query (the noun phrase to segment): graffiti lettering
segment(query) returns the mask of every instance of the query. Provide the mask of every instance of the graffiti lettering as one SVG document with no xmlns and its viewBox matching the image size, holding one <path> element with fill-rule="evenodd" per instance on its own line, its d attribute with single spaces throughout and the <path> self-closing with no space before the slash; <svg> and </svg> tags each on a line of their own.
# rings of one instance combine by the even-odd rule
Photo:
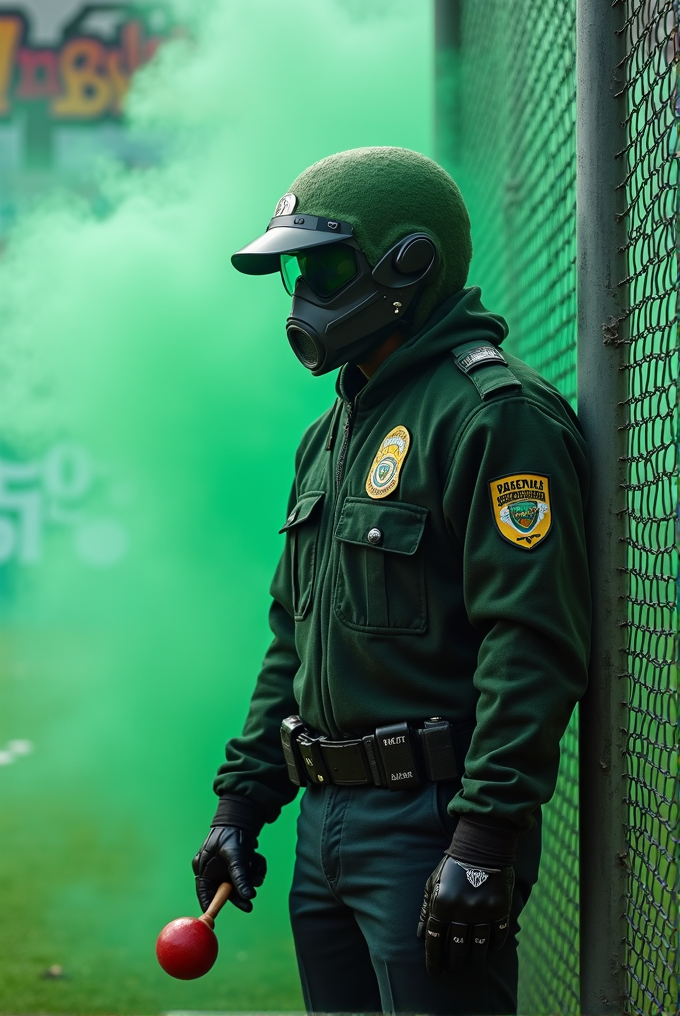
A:
<svg viewBox="0 0 680 1016">
<path fill-rule="evenodd" d="M 92 119 L 100 117 L 109 109 L 112 103 L 112 91 L 108 76 L 108 64 L 106 48 L 99 42 L 93 39 L 75 39 L 65 44 L 60 55 L 60 70 L 65 92 L 52 102 L 51 109 L 56 117 L 79 119 Z"/>
<path fill-rule="evenodd" d="M 11 111 L 11 103 L 9 93 L 12 80 L 18 45 L 23 31 L 23 21 L 18 17 L 12 16 L 8 17 L 0 17 L 0 115 L 5 115 Z"/>
<path fill-rule="evenodd" d="M 27 44 L 27 25 L 22 15 L 0 15 L 0 116 L 11 116 L 15 102 L 45 100 L 49 103 L 50 116 L 55 120 L 90 121 L 120 116 L 133 73 L 152 58 L 163 39 L 157 36 L 146 37 L 142 21 L 133 18 L 124 23 L 120 31 L 118 45 L 108 45 L 96 38 L 85 36 L 69 37 L 57 48 L 34 48 Z"/>
</svg>

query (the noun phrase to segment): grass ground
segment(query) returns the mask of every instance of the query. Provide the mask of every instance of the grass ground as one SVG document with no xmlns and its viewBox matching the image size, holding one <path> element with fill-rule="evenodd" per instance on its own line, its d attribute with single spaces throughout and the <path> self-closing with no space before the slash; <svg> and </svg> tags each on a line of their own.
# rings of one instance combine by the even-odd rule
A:
<svg viewBox="0 0 680 1016">
<path fill-rule="evenodd" d="M 280 929 L 260 941 L 229 912 L 219 928 L 220 954 L 215 966 L 204 979 L 188 982 L 175 981 L 159 970 L 153 954 L 154 935 L 150 934 L 146 951 L 139 951 L 137 934 L 129 944 L 105 944 L 95 941 L 85 925 L 80 930 L 68 921 L 46 933 L 40 921 L 32 922 L 23 895 L 5 881 L 0 886 L 3 913 L 0 934 L 0 1012 L 16 1014 L 35 1013 L 112 1014 L 127 1016 L 175 1011 L 274 1011 L 301 1010 L 302 1005 L 292 942 Z M 63 969 L 63 977 L 54 979 L 44 975 L 55 964 Z"/>
<path fill-rule="evenodd" d="M 228 905 L 218 919 L 216 930 L 221 951 L 214 967 L 205 977 L 189 982 L 176 981 L 163 972 L 155 959 L 155 940 L 162 926 L 174 917 L 199 913 L 186 857 L 174 858 L 159 874 L 147 856 L 135 867 L 132 833 L 123 830 L 122 841 L 133 852 L 124 854 L 112 831 L 108 847 L 103 846 L 101 835 L 88 839 L 87 826 L 75 824 L 75 815 L 62 816 L 73 831 L 73 842 L 60 842 L 46 802 L 38 823 L 35 807 L 32 816 L 16 806 L 14 822 L 0 813 L 0 1012 L 16 1015 L 37 1013 L 136 1016 L 183 1011 L 280 1012 L 303 1009 L 293 946 L 287 920 L 286 892 L 290 881 L 291 849 L 275 850 L 273 836 L 262 838 L 271 868 L 251 915 L 245 915 Z M 284 818 L 277 836 L 292 832 L 293 814 Z M 48 970 L 60 966 L 64 976 L 49 977 Z"/>
</svg>

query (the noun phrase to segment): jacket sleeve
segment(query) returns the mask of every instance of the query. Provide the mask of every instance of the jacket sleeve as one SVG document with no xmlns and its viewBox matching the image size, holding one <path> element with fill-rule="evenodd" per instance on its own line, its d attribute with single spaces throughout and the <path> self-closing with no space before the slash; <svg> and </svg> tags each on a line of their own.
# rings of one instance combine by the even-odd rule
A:
<svg viewBox="0 0 680 1016">
<path fill-rule="evenodd" d="M 474 681 L 478 693 L 476 726 L 467 758 L 462 786 L 450 809 L 473 820 L 507 822 L 519 830 L 531 826 L 531 813 L 553 795 L 558 772 L 559 744 L 573 709 L 586 687 L 590 624 L 590 594 L 584 530 L 584 507 L 589 483 L 586 446 L 567 409 L 557 405 L 555 413 L 525 397 L 503 398 L 479 407 L 468 422 L 454 452 L 443 499 L 447 522 L 463 550 L 464 592 L 467 616 L 481 638 Z M 547 478 L 550 528 L 542 538 L 528 542 L 506 525 L 503 536 L 494 495 L 502 484 L 527 474 Z"/>
<path fill-rule="evenodd" d="M 272 822 L 278 817 L 282 806 L 295 798 L 298 788 L 289 781 L 280 739 L 280 725 L 285 717 L 297 712 L 297 704 L 293 692 L 293 681 L 300 664 L 295 645 L 295 625 L 292 614 L 289 550 L 286 546 L 279 562 L 271 587 L 272 601 L 269 618 L 273 639 L 267 651 L 259 674 L 242 734 L 226 743 L 226 762 L 220 766 L 214 785 L 215 792 L 222 797 L 233 795 L 246 798 L 260 810 L 263 821 Z"/>
</svg>

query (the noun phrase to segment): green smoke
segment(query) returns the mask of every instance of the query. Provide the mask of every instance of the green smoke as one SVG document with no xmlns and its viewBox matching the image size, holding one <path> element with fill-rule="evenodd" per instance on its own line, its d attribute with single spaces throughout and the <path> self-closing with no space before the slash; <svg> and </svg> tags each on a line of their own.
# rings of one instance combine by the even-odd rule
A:
<svg viewBox="0 0 680 1016">
<path fill-rule="evenodd" d="M 200 983 L 173 982 L 154 965 L 153 946 L 159 927 L 177 915 L 197 912 L 189 864 L 214 810 L 211 782 L 225 738 L 239 729 L 266 641 L 267 588 L 277 554 L 295 447 L 303 428 L 331 399 L 332 379 L 312 379 L 295 360 L 284 337 L 288 300 L 279 279 L 241 277 L 230 268 L 229 255 L 264 229 L 282 192 L 304 167 L 332 152 L 361 145 L 397 145 L 430 151 L 430 10 L 421 0 L 370 4 L 336 0 L 234 0 L 211 5 L 191 3 L 192 37 L 169 44 L 138 77 L 127 110 L 130 131 L 160 139 L 168 155 L 162 167 L 130 173 L 110 162 L 97 168 L 101 202 L 96 215 L 76 198 L 47 194 L 16 226 L 0 266 L 0 553 L 0 692 L 0 766 L 3 916 L 0 1009 L 15 1012 L 148 1012 L 175 1009 L 301 1008 L 284 904 L 292 861 L 293 809 L 261 838 L 271 871 L 250 918 L 228 908 L 220 919 L 221 958 L 215 971 Z M 3 515 L 2 485 L 25 496 Z M 40 979 L 51 963 L 63 965 L 67 980 Z"/>
</svg>

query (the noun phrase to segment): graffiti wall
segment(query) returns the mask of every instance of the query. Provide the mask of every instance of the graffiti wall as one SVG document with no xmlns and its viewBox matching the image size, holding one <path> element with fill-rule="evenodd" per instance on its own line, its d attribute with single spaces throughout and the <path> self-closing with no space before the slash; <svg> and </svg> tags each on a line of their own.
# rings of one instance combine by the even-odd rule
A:
<svg viewBox="0 0 680 1016">
<path fill-rule="evenodd" d="M 101 194 L 97 184 L 97 167 L 103 157 L 116 158 L 132 168 L 153 165 L 162 157 L 163 139 L 131 135 L 124 120 L 124 103 L 134 73 L 152 59 L 162 41 L 182 31 L 169 5 L 84 4 L 62 0 L 35 0 L 21 4 L 0 4 L 0 239 L 8 233 L 19 209 L 44 195 L 46 176 L 67 186 L 95 206 Z"/>
</svg>

